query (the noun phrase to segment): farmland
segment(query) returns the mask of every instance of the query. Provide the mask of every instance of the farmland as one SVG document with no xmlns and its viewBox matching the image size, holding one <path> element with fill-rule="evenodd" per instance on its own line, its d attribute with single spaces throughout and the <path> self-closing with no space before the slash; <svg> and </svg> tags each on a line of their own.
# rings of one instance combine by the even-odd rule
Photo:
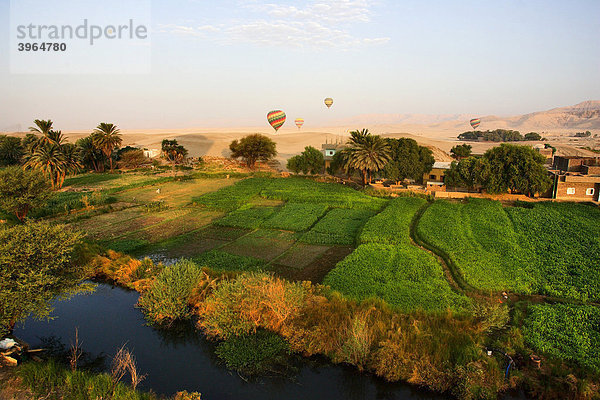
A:
<svg viewBox="0 0 600 400">
<path fill-rule="evenodd" d="M 600 297 L 600 271 L 597 267 L 600 257 L 600 243 L 598 239 L 600 232 L 600 212 L 597 208 L 579 204 L 541 203 L 524 207 L 504 207 L 498 202 L 480 199 L 471 199 L 464 202 L 437 201 L 429 207 L 420 220 L 417 229 L 421 238 L 447 255 L 468 284 L 482 291 L 497 291 L 506 290 L 524 294 L 539 294 L 585 301 L 598 301 Z"/>
<path fill-rule="evenodd" d="M 475 358 L 492 339 L 525 360 L 534 352 L 544 357 L 554 369 L 560 362 L 594 375 L 600 370 L 594 350 L 598 347 L 598 308 L 592 304 L 566 304 L 565 299 L 580 303 L 600 300 L 600 272 L 594 267 L 600 260 L 600 211 L 587 205 L 551 203 L 522 203 L 512 206 L 478 198 L 455 202 L 414 197 L 378 198 L 342 185 L 303 178 L 209 174 L 194 172 L 183 177 L 136 173 L 83 175 L 67 180 L 67 186 L 36 216 L 66 224 L 85 232 L 87 241 L 141 259 L 148 256 L 157 267 L 156 271 L 185 257 L 214 277 L 224 273 L 228 280 L 267 272 L 260 282 L 283 276 L 288 281 L 311 281 L 314 285 L 313 320 L 297 320 L 298 324 L 311 323 L 332 311 L 343 313 L 354 307 L 361 311 L 352 317 L 337 315 L 335 333 L 326 340 L 337 341 L 337 325 L 359 329 L 362 320 L 382 318 L 379 323 L 390 324 L 388 333 L 376 333 L 383 346 L 392 346 L 397 323 L 405 324 L 403 334 L 415 335 L 410 344 L 418 354 L 422 343 L 432 339 L 420 329 L 435 331 L 440 326 L 459 324 L 444 333 L 469 331 L 472 336 L 462 348 L 461 338 L 446 355 L 434 343 L 430 343 L 441 366 L 454 350 Z M 517 309 L 512 302 L 513 293 L 524 306 L 521 320 L 510 322 L 509 311 Z M 397 376 L 397 369 L 387 360 L 377 367 L 383 376 Z M 390 359 L 403 358 L 401 349 L 389 352 Z M 331 309 L 319 310 L 322 301 L 331 301 Z M 376 357 L 385 357 L 385 352 L 375 344 Z M 510 299 L 505 302 L 498 292 L 509 291 Z M 553 296 L 530 299 L 527 295 Z M 500 357 L 487 362 L 505 362 Z M 369 315 L 377 306 L 383 309 Z"/>
<path fill-rule="evenodd" d="M 469 303 L 468 298 L 453 292 L 443 273 L 442 267 L 435 257 L 412 244 L 409 236 L 410 224 L 417 210 L 427 202 L 422 199 L 409 197 L 392 200 L 385 210 L 369 220 L 363 229 L 359 239 L 362 244 L 353 253 L 340 263 L 326 277 L 325 282 L 345 294 L 358 299 L 377 297 L 404 311 L 423 309 L 427 311 L 465 310 Z"/>
<path fill-rule="evenodd" d="M 600 347 L 600 311 L 599 307 L 556 304 L 554 305 L 533 305 L 529 307 L 528 316 L 525 321 L 524 331 L 526 339 L 531 346 L 539 351 L 552 355 L 559 358 L 574 361 L 585 367 L 600 372 L 600 358 L 597 351 Z"/>
</svg>

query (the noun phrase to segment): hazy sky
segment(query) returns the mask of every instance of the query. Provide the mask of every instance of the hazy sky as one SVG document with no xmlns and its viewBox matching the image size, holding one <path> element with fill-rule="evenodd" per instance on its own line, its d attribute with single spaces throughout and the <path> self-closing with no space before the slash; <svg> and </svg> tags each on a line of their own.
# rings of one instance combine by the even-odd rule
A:
<svg viewBox="0 0 600 400">
<path fill-rule="evenodd" d="M 90 129 L 102 121 L 114 122 L 123 128 L 174 128 L 216 126 L 258 126 L 266 124 L 266 111 L 283 108 L 289 118 L 304 117 L 307 127 L 326 124 L 360 114 L 413 113 L 439 114 L 456 113 L 512 115 L 536 111 L 600 98 L 600 1 L 504 0 L 440 1 L 364 0 L 268 1 L 256 0 L 152 0 L 151 74 L 83 75 L 22 75 L 9 73 L 9 0 L 0 1 L 0 129 L 18 124 L 28 127 L 34 118 L 51 118 L 60 129 Z M 333 109 L 325 109 L 323 98 L 334 97 Z"/>
</svg>

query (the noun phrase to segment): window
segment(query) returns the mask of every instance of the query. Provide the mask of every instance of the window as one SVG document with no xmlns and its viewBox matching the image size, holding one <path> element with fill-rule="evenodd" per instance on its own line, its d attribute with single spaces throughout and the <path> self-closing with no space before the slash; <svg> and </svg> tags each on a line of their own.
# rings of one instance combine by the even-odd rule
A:
<svg viewBox="0 0 600 400">
<path fill-rule="evenodd" d="M 593 195 L 594 195 L 594 188 L 589 188 L 587 189 L 586 190 L 586 195 L 590 196 Z"/>
<path fill-rule="evenodd" d="M 436 175 L 430 175 L 429 178 L 431 180 L 435 180 L 436 179 Z"/>
<path fill-rule="evenodd" d="M 574 195 L 575 193 L 575 188 L 567 188 L 566 194 L 567 193 L 569 195 Z"/>
</svg>

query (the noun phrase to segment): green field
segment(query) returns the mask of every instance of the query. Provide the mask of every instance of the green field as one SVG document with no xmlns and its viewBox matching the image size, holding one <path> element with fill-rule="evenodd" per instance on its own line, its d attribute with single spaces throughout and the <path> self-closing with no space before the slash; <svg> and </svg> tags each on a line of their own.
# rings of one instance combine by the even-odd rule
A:
<svg viewBox="0 0 600 400">
<path fill-rule="evenodd" d="M 304 235 L 302 236 L 301 241 L 312 244 L 322 244 L 326 245 L 330 244 L 349 245 L 353 245 L 360 230 L 370 217 L 374 214 L 372 210 L 336 209 L 332 209 Z"/>
<path fill-rule="evenodd" d="M 392 200 L 385 210 L 368 221 L 360 236 L 361 245 L 350 255 L 336 266 L 325 278 L 325 283 L 347 295 L 359 299 L 377 297 L 404 311 L 412 311 L 418 309 L 429 311 L 443 311 L 450 309 L 461 311 L 466 309 L 470 302 L 465 296 L 454 293 L 445 278 L 442 266 L 434 256 L 412 244 L 410 237 L 410 224 L 417 210 L 427 202 L 422 199 L 409 197 Z"/>
<path fill-rule="evenodd" d="M 505 290 L 526 294 L 536 293 L 585 301 L 598 301 L 600 297 L 600 270 L 597 266 L 600 262 L 600 212 L 597 208 L 582 204 L 564 203 L 539 203 L 526 207 L 504 207 L 498 202 L 479 199 L 471 199 L 465 202 L 436 201 L 424 214 L 418 223 L 418 234 L 424 241 L 445 253 L 454 264 L 466 281 L 477 289 L 498 291 Z"/>
<path fill-rule="evenodd" d="M 583 306 L 556 304 L 554 305 L 533 305 L 528 308 L 528 315 L 525 320 L 524 331 L 526 341 L 535 349 L 543 353 L 563 359 L 574 361 L 587 368 L 600 372 L 600 359 L 598 351 L 600 347 L 600 308 L 592 306 Z"/>
</svg>

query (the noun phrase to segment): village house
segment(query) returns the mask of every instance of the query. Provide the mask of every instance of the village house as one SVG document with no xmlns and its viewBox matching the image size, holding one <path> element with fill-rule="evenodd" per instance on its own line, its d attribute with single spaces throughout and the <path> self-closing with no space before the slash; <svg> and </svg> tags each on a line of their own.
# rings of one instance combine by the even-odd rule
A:
<svg viewBox="0 0 600 400">
<path fill-rule="evenodd" d="M 322 144 L 322 152 L 324 157 L 325 167 L 326 171 L 330 166 L 332 160 L 336 153 L 342 150 L 345 146 L 344 144 L 335 142 L 337 143 L 328 143 Z"/>
<path fill-rule="evenodd" d="M 600 197 L 600 158 L 590 157 L 573 157 L 555 156 L 553 166 L 550 172 L 553 182 L 551 193 L 551 198 L 561 200 L 586 201 L 599 201 Z"/>
<path fill-rule="evenodd" d="M 445 174 L 450 168 L 452 162 L 444 162 L 436 161 L 433 165 L 431 171 L 423 175 L 423 181 L 428 191 L 446 191 L 445 180 Z"/>
</svg>

